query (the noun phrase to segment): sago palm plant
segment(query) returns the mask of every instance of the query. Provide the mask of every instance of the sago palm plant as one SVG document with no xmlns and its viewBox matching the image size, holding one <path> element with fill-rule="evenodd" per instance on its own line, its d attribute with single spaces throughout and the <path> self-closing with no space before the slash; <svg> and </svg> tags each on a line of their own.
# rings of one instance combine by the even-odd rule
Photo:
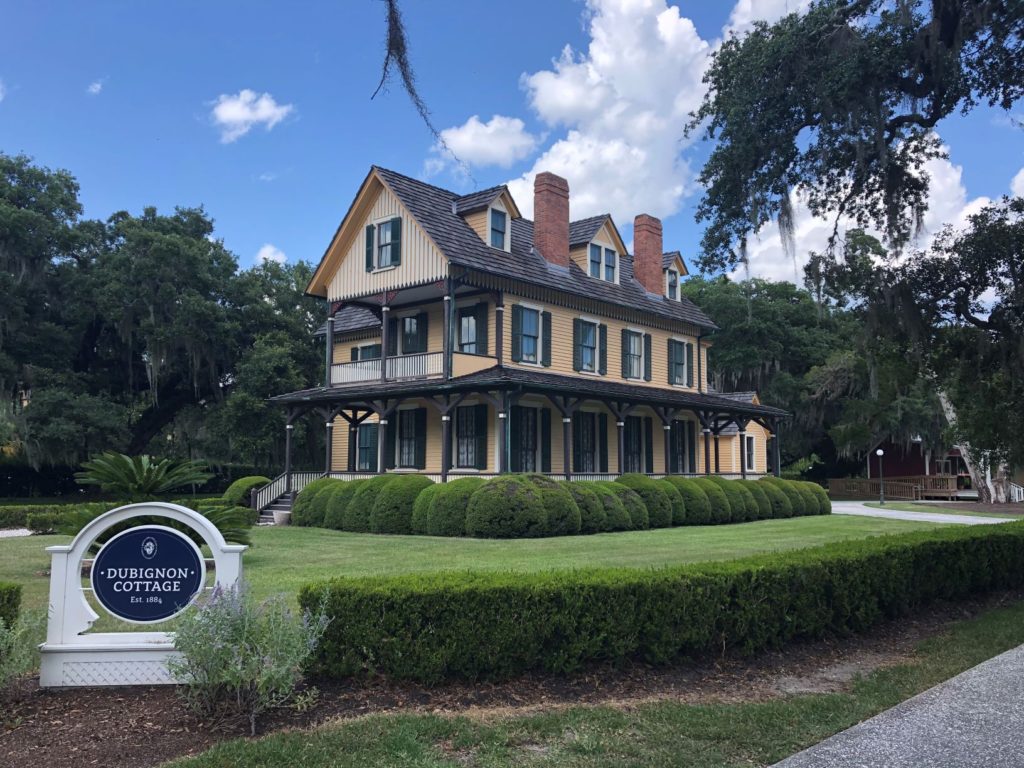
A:
<svg viewBox="0 0 1024 768">
<path fill-rule="evenodd" d="M 213 476 L 205 470 L 205 464 L 196 461 L 164 459 L 158 461 L 148 456 L 133 457 L 113 452 L 107 452 L 82 464 L 83 470 L 75 474 L 76 480 L 80 485 L 97 485 L 104 491 L 132 501 L 148 500 L 188 486 L 203 484 Z"/>
</svg>

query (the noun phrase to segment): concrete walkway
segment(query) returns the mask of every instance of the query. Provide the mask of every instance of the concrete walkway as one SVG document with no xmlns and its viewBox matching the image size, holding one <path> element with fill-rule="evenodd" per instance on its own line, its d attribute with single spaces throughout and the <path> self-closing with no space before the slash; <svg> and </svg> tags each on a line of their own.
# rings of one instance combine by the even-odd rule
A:
<svg viewBox="0 0 1024 768">
<path fill-rule="evenodd" d="M 900 520 L 918 521 L 951 524 L 977 525 L 1011 523 L 1013 519 L 977 516 L 972 515 L 906 511 L 868 507 L 864 503 L 858 502 L 838 501 L 833 503 L 832 508 L 834 514 L 876 517 Z"/>
<path fill-rule="evenodd" d="M 27 536 L 31 535 L 31 530 L 22 528 L 20 529 L 0 529 L 0 538 L 10 538 Z"/>
<path fill-rule="evenodd" d="M 776 764 L 776 768 L 897 768 L 923 766 L 930 768 L 1020 768 L 1024 763 L 1024 730 L 1020 726 L 1024 713 L 1024 645 L 985 662 L 903 703 Z"/>
</svg>

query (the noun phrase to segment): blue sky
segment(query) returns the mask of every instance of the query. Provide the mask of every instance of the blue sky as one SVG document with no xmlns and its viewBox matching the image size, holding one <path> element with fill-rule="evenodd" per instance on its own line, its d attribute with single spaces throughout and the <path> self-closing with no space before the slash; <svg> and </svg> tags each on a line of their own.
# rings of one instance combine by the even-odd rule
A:
<svg viewBox="0 0 1024 768">
<path fill-rule="evenodd" d="M 674 9 L 661 0 L 536 1 L 495 4 L 447 0 L 406 0 L 403 4 L 420 89 L 439 127 L 471 164 L 471 179 L 432 147 L 433 140 L 398 86 L 370 101 L 378 80 L 384 33 L 384 5 L 376 0 L 350 0 L 344 3 L 0 3 L 0 19 L 8 32 L 0 57 L 0 151 L 32 155 L 42 165 L 69 169 L 79 179 L 86 216 L 103 218 L 118 210 L 203 205 L 216 221 L 217 233 L 246 267 L 268 243 L 291 259 L 318 260 L 372 162 L 461 191 L 509 181 L 520 205 L 528 204 L 531 172 L 549 169 L 569 177 L 575 217 L 611 209 L 629 241 L 632 215 L 646 211 L 665 218 L 666 248 L 680 248 L 691 261 L 701 234 L 691 215 L 700 193 L 693 179 L 708 148 L 681 141 L 681 116 L 700 99 L 700 66 L 727 24 L 740 29 L 753 17 L 774 18 L 801 0 L 740 0 L 736 3 L 684 2 Z M 1007 191 L 1024 164 L 1024 133 L 998 112 L 984 109 L 940 127 L 953 161 L 936 169 L 935 227 Z M 756 273 L 793 278 L 770 231 L 751 265 Z M 263 118 L 241 134 L 245 121 L 217 125 L 214 111 L 219 99 L 224 113 Z M 799 246 L 814 248 L 821 232 L 808 220 Z"/>
</svg>

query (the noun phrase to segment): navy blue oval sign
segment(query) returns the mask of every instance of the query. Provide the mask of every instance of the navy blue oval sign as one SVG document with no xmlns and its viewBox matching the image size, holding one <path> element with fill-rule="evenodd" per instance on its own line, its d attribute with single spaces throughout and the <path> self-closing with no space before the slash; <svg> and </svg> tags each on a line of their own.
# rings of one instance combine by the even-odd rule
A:
<svg viewBox="0 0 1024 768">
<path fill-rule="evenodd" d="M 141 526 L 119 533 L 104 544 L 94 561 L 91 574 L 93 592 L 99 603 L 114 616 L 135 623 L 151 623 L 169 619 L 184 610 L 198 594 L 205 582 L 205 563 L 199 550 L 189 538 L 180 532 L 161 526 Z"/>
</svg>

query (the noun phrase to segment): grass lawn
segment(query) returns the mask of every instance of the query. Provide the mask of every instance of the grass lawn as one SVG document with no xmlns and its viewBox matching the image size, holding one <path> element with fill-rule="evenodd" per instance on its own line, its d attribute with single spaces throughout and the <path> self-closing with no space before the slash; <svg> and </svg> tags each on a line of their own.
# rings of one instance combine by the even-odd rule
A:
<svg viewBox="0 0 1024 768">
<path fill-rule="evenodd" d="M 850 692 L 793 696 L 761 703 L 693 705 L 667 701 L 623 709 L 612 707 L 584 707 L 483 720 L 441 715 L 376 715 L 307 731 L 291 731 L 256 740 L 228 741 L 197 757 L 170 763 L 175 768 L 268 768 L 286 765 L 301 768 L 392 767 L 417 768 L 555 766 L 562 768 L 589 768 L 686 766 L 690 768 L 736 768 L 771 764 L 908 698 L 1024 641 L 1024 604 L 1018 604 L 957 623 L 949 632 L 920 644 L 911 663 L 879 670 L 855 681 Z"/>
<path fill-rule="evenodd" d="M 879 509 L 885 509 L 902 511 L 935 513 L 939 514 L 960 515 L 988 517 L 1010 520 L 1019 520 L 1021 515 L 1013 515 L 979 511 L 965 510 L 939 505 L 932 505 L 902 501 L 893 502 L 887 501 L 884 506 L 877 502 L 864 502 L 864 506 Z"/>
<path fill-rule="evenodd" d="M 730 559 L 762 552 L 809 547 L 835 541 L 932 528 L 937 524 L 838 515 L 808 517 L 720 526 L 688 527 L 570 537 L 510 541 L 412 536 L 386 536 L 294 527 L 261 527 L 253 530 L 253 547 L 243 555 L 244 574 L 257 596 L 284 592 L 294 597 L 303 584 L 328 577 L 390 574 L 447 570 L 505 570 L 522 571 L 603 566 L 652 567 L 700 561 Z M 23 584 L 23 605 L 27 608 L 45 608 L 48 590 L 46 546 L 68 542 L 65 536 L 37 536 L 0 539 L 0 579 Z M 96 628 L 111 629 L 105 623 Z"/>
</svg>

